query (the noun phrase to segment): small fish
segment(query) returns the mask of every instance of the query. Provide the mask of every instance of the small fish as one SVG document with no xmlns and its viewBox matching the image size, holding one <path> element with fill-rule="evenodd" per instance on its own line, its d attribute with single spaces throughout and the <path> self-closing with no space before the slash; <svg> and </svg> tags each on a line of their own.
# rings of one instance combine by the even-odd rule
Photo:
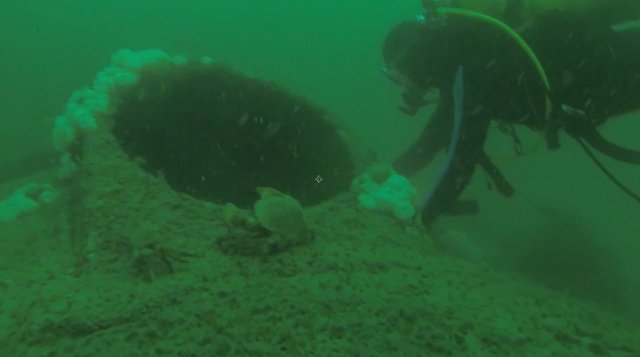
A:
<svg viewBox="0 0 640 357">
<path fill-rule="evenodd" d="M 278 133 L 281 128 L 283 124 L 283 122 L 279 121 L 281 122 L 270 122 L 267 126 L 264 133 L 263 134 L 263 139 L 267 139 L 273 136 Z"/>
<path fill-rule="evenodd" d="M 238 126 L 240 127 L 246 124 L 249 119 L 249 115 L 248 112 L 244 112 L 240 117 L 238 120 Z"/>
</svg>

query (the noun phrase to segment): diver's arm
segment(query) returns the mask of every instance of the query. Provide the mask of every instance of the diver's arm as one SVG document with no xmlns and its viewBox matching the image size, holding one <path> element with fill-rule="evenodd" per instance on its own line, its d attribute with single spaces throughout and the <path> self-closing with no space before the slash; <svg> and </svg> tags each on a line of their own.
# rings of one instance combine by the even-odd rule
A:
<svg viewBox="0 0 640 357">
<path fill-rule="evenodd" d="M 608 25 L 614 25 L 622 22 L 640 20 L 640 1 L 636 0 L 601 0 L 599 6 L 592 10 L 592 15 L 596 18 L 600 18 L 606 21 Z"/>
<path fill-rule="evenodd" d="M 404 176 L 412 176 L 420 170 L 428 165 L 439 152 L 446 147 L 453 125 L 451 115 L 452 99 L 449 97 L 444 97 L 439 102 L 435 112 L 431 116 L 421 135 L 413 145 L 394 161 L 393 166 L 398 173 Z"/>
<path fill-rule="evenodd" d="M 605 138 L 599 133 L 594 124 L 585 117 L 579 114 L 571 113 L 567 113 L 564 119 L 565 124 L 564 129 L 567 134 L 576 139 L 583 139 L 592 147 L 602 153 L 614 159 L 631 164 L 640 165 L 640 151 L 638 151 L 621 146 L 610 141 Z"/>
<path fill-rule="evenodd" d="M 465 105 L 465 114 L 457 146 L 451 151 L 454 153 L 450 163 L 440 180 L 437 186 L 421 209 L 421 215 L 422 221 L 426 227 L 430 227 L 435 219 L 440 215 L 455 213 L 459 208 L 459 197 L 470 181 L 477 165 L 481 162 L 484 154 L 483 146 L 487 136 L 491 115 L 485 110 L 472 111 L 473 105 Z"/>
</svg>

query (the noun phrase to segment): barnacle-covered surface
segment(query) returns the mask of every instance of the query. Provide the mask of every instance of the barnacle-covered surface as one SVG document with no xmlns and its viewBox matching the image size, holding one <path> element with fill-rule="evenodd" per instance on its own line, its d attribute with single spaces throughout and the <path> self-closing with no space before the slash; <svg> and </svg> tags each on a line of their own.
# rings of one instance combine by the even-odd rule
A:
<svg viewBox="0 0 640 357">
<path fill-rule="evenodd" d="M 306 218 L 317 239 L 310 243 L 275 255 L 258 256 L 226 255 L 215 246 L 216 238 L 229 232 L 220 207 L 175 192 L 123 160 L 103 164 L 119 173 L 117 180 L 95 179 L 85 181 L 85 224 L 89 236 L 80 266 L 69 251 L 68 216 L 52 211 L 47 218 L 27 216 L 28 225 L 14 225 L 2 242 L 13 260 L 3 262 L 0 302 L 2 308 L 0 349 L 13 355 L 101 355 L 107 345 L 110 353 L 126 355 L 356 355 L 463 355 L 538 356 L 637 355 L 640 351 L 637 327 L 597 308 L 481 265 L 441 255 L 421 229 L 404 227 L 391 217 L 357 208 L 356 198 L 347 194 L 306 210 Z M 170 270 L 159 249 L 167 249 Z M 141 269 L 140 254 L 148 258 Z M 159 269 L 149 276 L 148 266 Z"/>
<path fill-rule="evenodd" d="M 112 110 L 95 112 L 96 122 L 84 133 L 77 116 L 68 126 L 61 125 L 61 146 L 73 164 L 59 188 L 60 199 L 36 213 L 2 227 L 0 273 L 0 352 L 14 356 L 122 355 L 215 356 L 238 355 L 292 355 L 313 356 L 359 355 L 582 356 L 597 355 L 640 356 L 640 327 L 603 309 L 536 285 L 514 274 L 497 271 L 485 264 L 443 255 L 423 229 L 402 223 L 382 213 L 361 209 L 354 194 L 337 190 L 303 209 L 305 228 L 313 232 L 314 240 L 282 250 L 266 227 L 257 225 L 248 211 L 235 211 L 217 200 L 199 196 L 172 183 L 166 170 L 153 166 L 153 158 L 126 151 L 127 143 L 141 144 L 138 140 L 125 141 L 112 130 L 117 121 Z M 172 62 L 160 69 L 174 71 L 186 64 Z M 242 112 L 234 126 L 249 125 Z M 137 92 L 137 96 L 124 98 L 149 99 L 149 92 Z M 233 231 L 229 221 L 243 226 L 242 231 Z M 164 157 L 178 162 L 169 150 Z M 229 255 L 228 247 L 242 251 Z M 191 70 L 204 71 L 200 65 Z M 161 133 L 185 133 L 168 130 Z"/>
</svg>

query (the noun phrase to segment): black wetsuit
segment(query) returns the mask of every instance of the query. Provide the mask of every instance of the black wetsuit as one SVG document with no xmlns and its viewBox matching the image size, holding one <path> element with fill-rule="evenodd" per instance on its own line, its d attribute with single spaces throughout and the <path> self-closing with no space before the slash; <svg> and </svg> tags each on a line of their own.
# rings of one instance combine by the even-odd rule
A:
<svg viewBox="0 0 640 357">
<path fill-rule="evenodd" d="M 607 24 L 554 11 L 538 18 L 520 33 L 539 59 L 549 79 L 551 91 L 547 91 L 531 60 L 517 43 L 502 30 L 490 24 L 461 17 L 452 17 L 446 20 L 446 24 L 428 29 L 413 38 L 409 47 L 403 50 L 403 56 L 395 65 L 413 81 L 417 94 L 408 93 L 405 98 L 419 97 L 424 87 L 433 86 L 440 90 L 441 100 L 418 140 L 394 162 L 394 167 L 400 174 L 410 176 L 430 163 L 436 154 L 447 146 L 452 128 L 453 99 L 451 89 L 454 73 L 459 66 L 464 69 L 465 126 L 451 165 L 431 205 L 422 211 L 423 222 L 429 226 L 438 215 L 455 211 L 458 197 L 470 180 L 477 164 L 490 175 L 502 195 L 511 196 L 513 189 L 486 155 L 483 148 L 490 122 L 497 121 L 506 125 L 521 124 L 534 130 L 546 132 L 549 148 L 557 148 L 557 131 L 563 130 L 572 136 L 581 138 L 592 146 L 608 155 L 624 161 L 640 164 L 640 154 L 617 146 L 603 139 L 594 129 L 612 116 L 640 109 L 640 31 L 613 32 Z M 547 95 L 552 99 L 552 116 L 545 117 L 545 99 Z M 385 51 L 391 52 L 394 46 L 387 44 Z"/>
</svg>

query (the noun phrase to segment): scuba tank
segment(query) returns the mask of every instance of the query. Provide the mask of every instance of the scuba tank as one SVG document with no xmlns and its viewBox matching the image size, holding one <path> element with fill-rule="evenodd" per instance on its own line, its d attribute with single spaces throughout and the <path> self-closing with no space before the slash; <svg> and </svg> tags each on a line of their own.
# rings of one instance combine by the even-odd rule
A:
<svg viewBox="0 0 640 357">
<path fill-rule="evenodd" d="M 503 20 L 513 25 L 520 25 L 525 23 L 536 16 L 544 12 L 553 10 L 566 11 L 578 14 L 581 13 L 595 11 L 605 7 L 605 2 L 610 8 L 611 6 L 607 1 L 615 2 L 610 0 L 423 0 L 423 7 L 428 11 L 440 7 L 453 7 L 472 11 Z"/>
</svg>

